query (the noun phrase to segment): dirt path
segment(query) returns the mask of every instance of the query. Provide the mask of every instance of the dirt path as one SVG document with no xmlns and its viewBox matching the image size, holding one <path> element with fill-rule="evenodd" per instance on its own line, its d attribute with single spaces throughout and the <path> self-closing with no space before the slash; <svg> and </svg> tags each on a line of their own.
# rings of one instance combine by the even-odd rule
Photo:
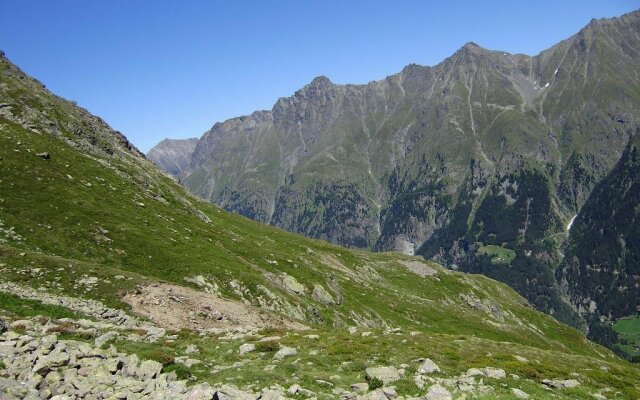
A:
<svg viewBox="0 0 640 400">
<path fill-rule="evenodd" d="M 285 328 L 291 330 L 300 330 L 309 329 L 305 325 L 261 309 L 238 302 L 221 298 L 215 295 L 180 286 L 167 284 L 157 284 L 140 288 L 136 293 L 127 294 L 123 300 L 131 305 L 134 312 L 148 318 L 161 327 L 174 330 L 185 329 L 201 331 L 214 328 L 230 329 L 241 328 L 249 329 L 254 328 L 259 329 L 273 327 Z"/>
</svg>

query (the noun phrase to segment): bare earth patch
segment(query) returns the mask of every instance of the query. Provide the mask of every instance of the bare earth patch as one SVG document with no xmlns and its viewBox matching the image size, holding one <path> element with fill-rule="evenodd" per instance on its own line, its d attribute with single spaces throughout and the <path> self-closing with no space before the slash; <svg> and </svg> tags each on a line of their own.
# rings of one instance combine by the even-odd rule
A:
<svg viewBox="0 0 640 400">
<path fill-rule="evenodd" d="M 190 288 L 167 284 L 156 284 L 143 287 L 134 293 L 129 293 L 122 299 L 132 307 L 134 312 L 148 318 L 161 327 L 174 330 L 185 329 L 200 331 L 217 328 L 221 329 L 284 328 L 290 330 L 303 330 L 309 328 L 301 323 L 289 320 L 281 316 L 243 303 L 221 298 L 213 294 L 201 292 Z"/>
</svg>

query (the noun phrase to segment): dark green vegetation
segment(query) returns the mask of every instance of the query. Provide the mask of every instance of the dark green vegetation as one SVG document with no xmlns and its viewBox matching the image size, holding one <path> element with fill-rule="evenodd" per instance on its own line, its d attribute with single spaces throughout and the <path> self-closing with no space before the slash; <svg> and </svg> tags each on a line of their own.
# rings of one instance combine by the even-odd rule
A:
<svg viewBox="0 0 640 400">
<path fill-rule="evenodd" d="M 592 325 L 601 325 L 592 332 L 591 336 L 608 345 L 615 346 L 619 340 L 607 324 L 603 326 L 599 321 L 603 317 L 614 321 L 624 316 L 637 315 L 640 308 L 640 136 L 637 134 L 629 143 L 621 159 L 609 175 L 596 186 L 572 226 L 563 263 L 556 273 L 574 301 L 580 312 L 593 321 Z M 628 346 L 618 346 L 628 357 L 637 357 L 637 351 Z M 619 336 L 624 341 L 630 338 Z M 617 324 L 615 330 L 619 332 Z"/>
<path fill-rule="evenodd" d="M 628 317 L 620 319 L 613 325 L 613 328 L 619 336 L 620 340 L 619 346 L 624 354 L 631 356 L 632 360 L 636 361 L 640 361 L 640 317 L 636 316 L 632 317 Z"/>
<path fill-rule="evenodd" d="M 193 153 L 185 185 L 194 192 L 227 209 L 296 232 L 347 246 L 419 254 L 456 270 L 482 273 L 509 284 L 539 309 L 581 329 L 589 328 L 592 336 L 611 346 L 611 318 L 637 313 L 637 290 L 618 293 L 618 287 L 634 287 L 631 283 L 638 275 L 629 258 L 638 257 L 631 243 L 640 243 L 637 231 L 627 233 L 624 256 L 613 234 L 596 244 L 598 234 L 580 243 L 577 235 L 570 244 L 570 257 L 576 257 L 575 271 L 588 269 L 591 250 L 597 249 L 598 263 L 616 263 L 608 272 L 630 268 L 622 274 L 587 273 L 579 284 L 603 312 L 591 316 L 582 312 L 584 297 L 555 271 L 562 262 L 567 223 L 585 204 L 592 189 L 610 173 L 639 127 L 640 93 L 640 11 L 617 18 L 592 21 L 575 35 L 533 57 L 486 50 L 470 42 L 441 63 L 432 67 L 409 65 L 399 73 L 365 85 L 337 85 L 320 76 L 290 97 L 279 99 L 271 111 L 262 111 L 216 124 L 200 140 Z M 509 248 L 514 252 L 498 263 L 480 248 L 487 245 Z M 601 316 L 608 319 L 604 325 L 597 322 Z M 619 264 L 616 255 L 628 260 Z M 602 290 L 588 287 L 603 284 Z"/>
<path fill-rule="evenodd" d="M 162 361 L 166 370 L 214 383 L 231 379 L 240 384 L 257 381 L 265 384 L 288 381 L 295 372 L 309 388 L 320 390 L 316 380 L 338 373 L 347 384 L 364 380 L 364 367 L 389 363 L 410 363 L 409 373 L 398 386 L 401 394 L 418 391 L 410 380 L 417 357 L 433 357 L 449 375 L 474 366 L 496 366 L 526 378 L 509 378 L 508 384 L 545 396 L 540 379 L 566 379 L 578 373 L 583 385 L 557 394 L 577 398 L 610 387 L 624 397 L 640 396 L 637 368 L 588 340 L 579 332 L 535 310 L 508 286 L 485 277 L 449 271 L 432 262 L 396 253 L 373 253 L 351 250 L 282 231 L 228 212 L 194 198 L 135 151 L 123 138 L 75 105 L 53 96 L 2 57 L 0 61 L 0 92 L 3 98 L 0 119 L 0 263 L 2 282 L 14 282 L 50 293 L 99 300 L 110 306 L 131 311 L 121 297 L 139 285 L 164 282 L 187 286 L 185 279 L 200 275 L 222 296 L 261 307 L 264 313 L 279 313 L 313 327 L 322 340 L 306 338 L 303 333 L 283 331 L 281 344 L 300 347 L 302 355 L 299 364 L 293 364 L 294 358 L 278 364 L 274 371 L 264 370 L 276 347 L 268 342 L 249 355 L 255 362 L 214 374 L 200 364 L 188 370 L 175 364 L 175 357 L 186 344 L 197 344 L 206 363 L 230 364 L 237 361 L 236 342 L 177 331 L 177 341 L 148 344 L 124 341 L 116 343 L 119 349 Z M 65 316 L 61 310 L 21 300 L 0 305 L 5 315 L 26 315 L 30 307 L 45 317 Z M 349 335 L 344 327 L 357 325 L 374 333 L 369 337 Z M 497 397 L 509 398 L 510 392 L 498 382 L 491 382 Z M 532 365 L 521 365 L 512 360 L 515 354 L 534 360 Z M 400 333 L 383 334 L 384 328 L 399 327 Z M 85 278 L 95 278 L 91 288 L 81 283 Z"/>
</svg>

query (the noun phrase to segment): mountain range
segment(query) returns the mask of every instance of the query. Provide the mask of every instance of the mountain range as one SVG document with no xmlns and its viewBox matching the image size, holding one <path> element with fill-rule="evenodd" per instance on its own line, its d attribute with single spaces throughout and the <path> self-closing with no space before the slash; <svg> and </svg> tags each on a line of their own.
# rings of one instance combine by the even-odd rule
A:
<svg viewBox="0 0 640 400">
<path fill-rule="evenodd" d="M 589 200 L 592 190 L 613 171 L 640 126 L 640 11 L 616 18 L 593 20 L 575 35 L 534 56 L 491 51 L 470 42 L 436 66 L 408 65 L 400 73 L 363 85 L 337 85 L 322 75 L 289 97 L 279 99 L 271 109 L 217 123 L 201 137 L 177 176 L 190 191 L 228 210 L 297 233 L 349 247 L 421 255 L 455 270 L 484 274 L 509 284 L 538 308 L 605 341 L 603 321 L 611 322 L 617 317 L 638 314 L 637 305 L 612 314 L 605 312 L 619 282 L 612 274 L 601 276 L 607 289 L 586 295 L 580 292 L 591 275 L 579 273 L 592 267 L 582 253 L 589 246 L 582 236 L 583 209 L 612 199 Z M 639 276 L 631 263 L 618 263 L 612 247 L 599 262 L 615 264 L 632 283 Z M 639 238 L 627 229 L 628 244 Z M 575 261 L 565 259 L 565 248 Z"/>
</svg>

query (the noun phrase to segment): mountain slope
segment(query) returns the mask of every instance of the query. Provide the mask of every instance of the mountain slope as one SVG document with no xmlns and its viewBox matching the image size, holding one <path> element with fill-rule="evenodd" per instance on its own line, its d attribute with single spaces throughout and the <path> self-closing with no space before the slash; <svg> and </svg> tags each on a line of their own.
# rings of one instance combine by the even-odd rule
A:
<svg viewBox="0 0 640 400">
<path fill-rule="evenodd" d="M 633 12 L 615 19 L 594 20 L 574 36 L 533 57 L 486 50 L 471 42 L 435 67 L 411 65 L 398 74 L 364 85 L 337 85 L 320 76 L 290 97 L 279 99 L 272 109 L 215 124 L 198 142 L 184 184 L 195 193 L 231 211 L 302 234 L 350 247 L 400 251 L 433 259 L 455 269 L 482 273 L 510 284 L 538 308 L 578 327 L 585 323 L 563 298 L 553 271 L 562 258 L 560 247 L 566 237 L 565 226 L 583 205 L 592 189 L 618 161 L 632 133 L 640 126 L 637 111 L 640 107 L 640 12 Z M 507 263 L 485 254 L 497 251 L 509 254 Z"/>
<path fill-rule="evenodd" d="M 383 365 L 406 370 L 397 383 L 398 393 L 404 396 L 425 392 L 437 382 L 455 393 L 461 393 L 454 379 L 464 379 L 468 389 L 497 398 L 511 398 L 511 388 L 520 388 L 544 399 L 549 391 L 539 384 L 543 379 L 577 380 L 579 387 L 570 389 L 549 381 L 554 396 L 577 397 L 613 390 L 631 398 L 639 394 L 638 369 L 585 339 L 584 335 L 534 310 L 509 287 L 484 277 L 453 272 L 416 257 L 392 253 L 372 253 L 350 250 L 288 233 L 230 213 L 194 198 L 125 143 L 122 136 L 103 125 L 79 138 L 64 130 L 65 126 L 80 126 L 87 114 L 34 85 L 5 59 L 0 60 L 0 88 L 13 87 L 14 91 L 2 93 L 2 102 L 12 109 L 26 103 L 23 113 L 39 116 L 42 126 L 61 126 L 61 131 L 51 133 L 15 118 L 0 117 L 0 256 L 1 260 L 0 313 L 12 322 L 12 329 L 38 336 L 44 331 L 91 343 L 107 329 L 114 330 L 106 341 L 127 352 L 161 362 L 160 367 L 216 385 L 231 381 L 247 390 L 302 383 L 320 398 L 334 398 L 337 394 L 325 382 L 344 387 L 363 379 L 366 368 Z M 0 364 L 3 385 L 16 381 L 19 389 L 44 387 L 18 383 L 19 378 L 33 382 L 43 369 L 11 371 L 18 359 L 10 358 L 11 365 Z M 501 368 L 519 377 L 463 377 L 469 367 Z M 419 371 L 414 359 L 429 356 L 441 365 L 443 373 L 434 379 Z M 303 363 L 290 356 L 274 363 L 278 347 L 283 350 L 297 347 Z M 237 350 L 241 340 L 255 345 L 256 352 L 243 357 Z M 53 99 L 46 115 L 32 99 Z M 371 334 L 355 335 L 347 333 L 346 326 L 370 329 Z M 307 325 L 322 341 L 296 332 Z M 180 356 L 200 362 L 177 366 Z M 53 385 L 61 377 L 49 372 L 46 380 Z M 238 315 L 253 316 L 253 321 L 239 319 Z M 85 142 L 83 137 L 94 137 L 97 143 Z M 69 342 L 65 351 L 80 345 Z M 2 343 L 15 344 L 7 335 Z M 64 390 L 85 390 L 63 385 Z M 104 322 L 80 321 L 82 317 Z"/>
<path fill-rule="evenodd" d="M 188 169 L 191 161 L 191 156 L 198 142 L 196 138 L 178 140 L 166 139 L 154 146 L 146 155 L 148 159 L 172 175 L 179 176 Z"/>
<path fill-rule="evenodd" d="M 630 142 L 621 159 L 611 173 L 596 186 L 572 225 L 563 264 L 557 272 L 576 308 L 589 319 L 598 322 L 602 319 L 609 321 L 632 315 L 637 315 L 640 311 L 640 291 L 638 283 L 640 276 L 640 207 L 640 136 L 636 135 Z M 593 337 L 604 336 L 603 327 L 594 327 Z M 633 349 L 634 343 L 629 343 L 628 356 L 639 354 Z M 608 337 L 609 341 L 618 342 L 613 338 Z"/>
</svg>

